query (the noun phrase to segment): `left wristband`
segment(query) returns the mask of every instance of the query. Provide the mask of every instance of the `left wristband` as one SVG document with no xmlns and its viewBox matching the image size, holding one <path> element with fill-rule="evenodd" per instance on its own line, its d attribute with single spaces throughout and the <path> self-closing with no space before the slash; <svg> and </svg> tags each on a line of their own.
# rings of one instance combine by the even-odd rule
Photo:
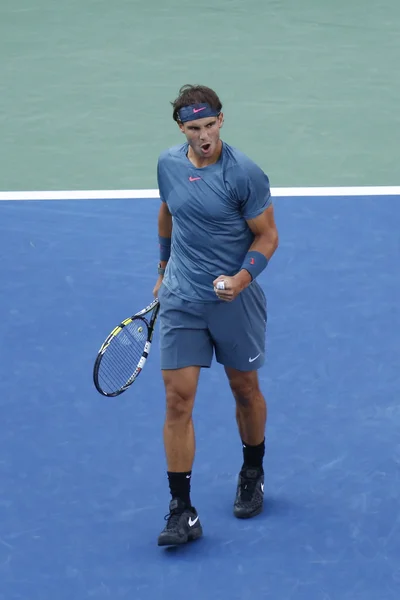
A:
<svg viewBox="0 0 400 600">
<path fill-rule="evenodd" d="M 169 237 L 164 237 L 159 235 L 158 238 L 159 239 L 160 261 L 168 261 L 171 253 L 171 238 Z"/>
</svg>

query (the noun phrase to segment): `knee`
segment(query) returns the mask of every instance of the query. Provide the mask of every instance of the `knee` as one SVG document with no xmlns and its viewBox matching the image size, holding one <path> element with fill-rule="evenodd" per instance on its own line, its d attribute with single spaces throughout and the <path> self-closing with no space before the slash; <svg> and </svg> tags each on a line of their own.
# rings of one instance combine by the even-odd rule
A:
<svg viewBox="0 0 400 600">
<path fill-rule="evenodd" d="M 246 408 L 250 407 L 259 399 L 260 393 L 258 383 L 252 380 L 248 379 L 244 376 L 239 378 L 232 379 L 229 381 L 232 392 L 237 404 L 241 407 Z"/>
<path fill-rule="evenodd" d="M 168 422 L 176 422 L 189 421 L 191 417 L 193 401 L 191 397 L 180 392 L 175 389 L 167 389 L 166 394 L 166 404 L 167 418 Z"/>
<path fill-rule="evenodd" d="M 188 367 L 181 370 L 163 371 L 163 377 L 166 395 L 166 418 L 169 424 L 176 422 L 189 422 L 191 418 L 197 386 L 200 369 L 196 367 Z"/>
</svg>

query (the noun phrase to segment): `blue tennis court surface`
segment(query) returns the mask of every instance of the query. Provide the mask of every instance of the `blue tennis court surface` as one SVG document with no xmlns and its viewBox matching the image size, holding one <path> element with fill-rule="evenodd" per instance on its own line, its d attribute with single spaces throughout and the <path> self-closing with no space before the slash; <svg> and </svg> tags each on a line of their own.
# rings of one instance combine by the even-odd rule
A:
<svg viewBox="0 0 400 600">
<path fill-rule="evenodd" d="M 156 342 L 146 368 L 134 386 L 118 399 L 105 399 L 96 392 L 91 381 L 93 362 L 103 338 L 121 319 L 144 307 L 151 299 L 157 260 L 156 220 L 159 203 L 156 199 L 0 202 L 1 293 L 0 498 L 0 600 L 81 600 L 88 599 L 173 600 L 398 600 L 400 596 L 400 368 L 400 197 L 393 196 L 337 197 L 280 197 L 274 201 L 281 246 L 260 280 L 269 301 L 269 358 L 260 375 L 269 404 L 266 464 L 266 511 L 254 520 L 241 522 L 231 516 L 236 480 L 242 457 L 234 416 L 234 404 L 219 365 L 202 374 L 195 412 L 197 449 L 192 488 L 193 501 L 201 516 L 205 538 L 174 552 L 158 548 L 156 542 L 169 501 L 162 436 L 164 397 Z"/>
</svg>

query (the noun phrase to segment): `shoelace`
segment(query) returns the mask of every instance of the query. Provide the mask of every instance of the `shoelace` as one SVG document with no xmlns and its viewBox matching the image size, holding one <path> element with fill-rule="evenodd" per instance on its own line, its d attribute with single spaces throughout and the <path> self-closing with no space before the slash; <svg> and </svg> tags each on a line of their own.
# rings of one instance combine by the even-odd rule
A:
<svg viewBox="0 0 400 600">
<path fill-rule="evenodd" d="M 168 528 L 172 528 L 176 526 L 182 514 L 183 513 L 175 510 L 165 515 L 164 519 L 167 521 L 167 526 Z"/>
</svg>

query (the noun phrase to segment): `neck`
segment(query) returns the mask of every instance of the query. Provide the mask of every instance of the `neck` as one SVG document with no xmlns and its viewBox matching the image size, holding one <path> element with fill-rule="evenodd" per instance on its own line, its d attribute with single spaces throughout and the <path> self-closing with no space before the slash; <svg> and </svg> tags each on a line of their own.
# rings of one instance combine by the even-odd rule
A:
<svg viewBox="0 0 400 600">
<path fill-rule="evenodd" d="M 210 157 L 202 157 L 197 155 L 193 150 L 191 146 L 189 146 L 187 156 L 191 163 L 197 168 L 202 168 L 210 165 L 215 163 L 219 160 L 222 150 L 222 140 L 219 140 L 216 150 Z"/>
</svg>

